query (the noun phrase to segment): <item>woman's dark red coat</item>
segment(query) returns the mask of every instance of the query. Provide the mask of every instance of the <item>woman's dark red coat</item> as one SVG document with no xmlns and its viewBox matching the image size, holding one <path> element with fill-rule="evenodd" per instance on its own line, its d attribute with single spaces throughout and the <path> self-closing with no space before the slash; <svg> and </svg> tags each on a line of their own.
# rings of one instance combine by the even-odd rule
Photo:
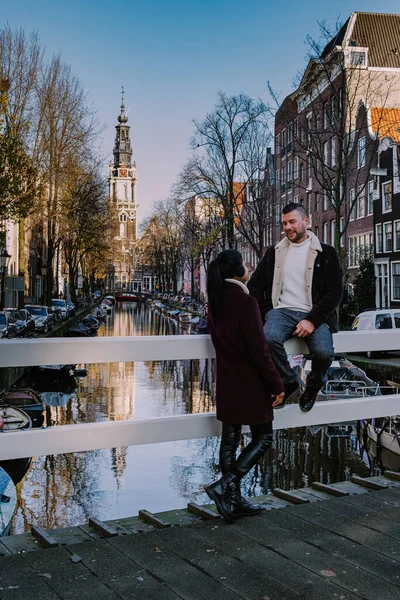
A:
<svg viewBox="0 0 400 600">
<path fill-rule="evenodd" d="M 283 391 L 283 384 L 271 357 L 265 337 L 259 307 L 256 299 L 246 293 L 238 284 L 225 282 L 223 309 L 215 322 L 209 315 L 208 324 L 217 359 L 216 403 L 218 420 L 235 424 L 259 424 L 273 421 L 273 414 L 271 394 L 276 395 Z"/>
</svg>

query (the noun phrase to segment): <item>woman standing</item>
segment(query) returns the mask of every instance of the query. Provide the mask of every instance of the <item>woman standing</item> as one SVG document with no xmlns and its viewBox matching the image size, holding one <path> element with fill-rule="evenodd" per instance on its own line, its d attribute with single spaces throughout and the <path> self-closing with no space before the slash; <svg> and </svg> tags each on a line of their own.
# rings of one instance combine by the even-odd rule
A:
<svg viewBox="0 0 400 600">
<path fill-rule="evenodd" d="M 256 515 L 261 512 L 261 507 L 250 503 L 241 496 L 240 481 L 265 453 L 272 443 L 272 433 L 273 407 L 281 404 L 284 397 L 283 384 L 271 358 L 265 337 L 257 300 L 250 295 L 245 283 L 248 277 L 248 272 L 238 251 L 231 249 L 222 252 L 210 263 L 207 278 L 208 310 L 208 327 L 216 353 L 217 363 L 216 399 L 217 419 L 222 421 L 222 433 L 220 451 L 220 463 L 222 478 L 205 488 L 206 493 L 215 503 L 218 511 L 226 521 L 232 523 L 236 517 Z M 240 441 L 241 429 L 244 424 L 250 425 L 252 440 L 236 459 Z M 271 394 L 276 395 L 273 403 Z"/>
</svg>

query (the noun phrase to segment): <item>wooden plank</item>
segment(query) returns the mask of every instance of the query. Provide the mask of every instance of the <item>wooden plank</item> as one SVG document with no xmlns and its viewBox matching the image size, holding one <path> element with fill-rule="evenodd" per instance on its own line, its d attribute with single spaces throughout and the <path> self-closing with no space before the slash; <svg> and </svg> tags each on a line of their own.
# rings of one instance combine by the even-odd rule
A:
<svg viewBox="0 0 400 600">
<path fill-rule="evenodd" d="M 80 543 L 86 541 L 91 541 L 93 538 L 87 533 L 83 531 L 80 527 L 76 526 L 77 527 L 69 527 L 53 529 L 46 532 L 57 541 L 59 545 L 66 545 Z"/>
<path fill-rule="evenodd" d="M 221 424 L 216 418 L 214 413 L 195 414 L 173 416 L 142 420 L 107 421 L 91 423 L 85 423 L 27 430 L 22 437 L 18 432 L 8 432 L 6 436 L 0 436 L 0 460 L 24 457 L 28 455 L 41 456 L 102 449 L 123 446 L 130 446 L 215 436 L 221 435 Z M 377 396 L 317 402 L 312 411 L 306 413 L 299 411 L 297 405 L 289 405 L 275 415 L 274 429 L 284 429 L 345 421 L 351 421 L 395 414 L 399 411 L 399 395 L 394 395 Z M 243 428 L 245 433 L 249 428 Z"/>
<path fill-rule="evenodd" d="M 273 550 L 268 543 L 264 543 L 260 535 L 261 542 L 257 541 L 253 535 L 248 535 L 249 525 L 253 529 L 263 525 L 266 514 L 273 520 L 279 510 L 248 519 L 237 520 L 236 526 L 219 526 L 208 524 L 192 528 L 191 536 L 201 538 L 212 549 L 218 552 L 224 552 L 277 583 L 282 585 L 292 593 L 296 593 L 308 600 L 330 600 L 340 597 L 341 590 L 322 577 Z M 309 505 L 292 506 L 287 510 L 294 511 L 301 509 L 311 509 Z M 359 596 L 350 592 L 346 592 L 346 600 L 358 600 Z M 274 529 L 274 538 L 277 534 L 278 529 Z M 252 595 L 251 599 L 263 597 Z M 268 586 L 266 589 L 268 598 Z M 284 510 L 283 515 L 288 512 Z"/>
<path fill-rule="evenodd" d="M 0 340 L 0 367 L 36 366 L 47 364 L 97 363 L 170 360 L 213 358 L 215 354 L 209 335 L 185 336 L 175 335 L 161 336 L 118 336 L 83 339 L 59 338 L 14 340 L 11 345 L 8 340 Z M 363 351 L 367 348 L 371 350 L 400 350 L 399 332 L 395 330 L 378 331 L 340 331 L 333 336 L 336 353 Z M 289 354 L 298 354 L 308 350 L 304 341 L 296 337 L 285 342 L 285 347 Z"/>
<path fill-rule="evenodd" d="M 88 568 L 82 561 L 74 562 L 71 559 L 72 553 L 68 551 L 67 547 L 58 547 L 28 554 L 23 558 L 36 572 L 45 581 L 47 586 L 58 594 L 58 598 L 65 598 L 84 600 L 120 600 L 120 596 L 110 588 L 107 584 L 100 581 Z M 42 599 L 40 594 L 36 595 L 33 589 L 30 597 Z M 85 544 L 98 544 L 101 542 L 85 542 Z"/>
<path fill-rule="evenodd" d="M 315 481 L 313 482 L 312 483 L 312 488 L 318 490 L 325 492 L 330 495 L 336 497 L 348 496 L 349 494 L 348 492 L 341 490 L 336 487 L 316 481 Z"/>
<path fill-rule="evenodd" d="M 388 485 L 389 484 L 384 484 L 376 482 L 369 478 L 363 478 L 359 476 L 355 475 L 354 474 L 351 478 L 351 482 L 371 490 L 380 490 L 387 489 Z"/>
<path fill-rule="evenodd" d="M 387 520 L 387 530 L 392 534 L 398 533 L 400 525 L 396 532 L 394 522 L 382 516 L 375 515 L 379 523 L 380 530 L 374 530 L 375 521 L 374 520 L 373 511 L 354 511 L 349 505 L 342 501 L 333 499 L 329 502 L 318 503 L 312 511 L 306 506 L 299 506 L 282 514 L 289 514 L 304 521 L 306 529 L 311 524 L 321 527 L 351 541 L 351 543 L 363 546 L 377 553 L 385 555 L 392 561 L 396 560 L 400 561 L 400 539 L 395 536 L 389 537 L 385 531 L 383 522 Z M 276 523 L 281 527 L 281 515 L 277 514 Z M 304 540 L 310 534 L 306 530 Z M 359 497 L 361 505 L 363 499 Z M 391 524 L 394 530 L 389 529 Z M 319 541 L 319 534 L 317 530 L 317 536 Z"/>
<path fill-rule="evenodd" d="M 187 510 L 194 515 L 204 520 L 212 520 L 220 518 L 220 515 L 216 512 L 204 506 L 201 506 L 195 503 L 188 503 Z"/>
<path fill-rule="evenodd" d="M 379 592 L 379 600 L 393 600 L 399 596 L 400 589 L 398 585 L 372 572 L 364 562 L 362 568 L 352 568 L 354 556 L 350 555 L 352 560 L 342 558 L 340 537 L 328 532 L 324 540 L 323 548 L 317 547 L 314 542 L 304 541 L 299 534 L 294 535 L 281 527 L 277 527 L 274 520 L 277 515 L 284 521 L 286 511 L 272 514 L 265 513 L 259 518 L 236 520 L 235 529 L 252 540 L 267 547 L 284 556 L 292 562 L 305 568 L 324 579 L 328 589 L 328 583 L 335 585 L 337 597 L 351 590 L 355 591 L 355 596 L 359 596 L 367 600 L 376 600 L 377 589 Z M 387 564 L 386 575 L 394 569 L 393 562 L 384 557 Z M 348 541 L 342 545 L 343 553 L 350 552 Z M 330 537 L 335 545 L 335 553 L 331 552 L 329 541 Z M 316 504 L 306 506 L 311 511 L 316 510 Z M 294 507 L 287 512 L 293 514 L 298 509 Z M 331 587 L 330 589 L 330 598 L 336 597 Z M 302 531 L 306 530 L 308 524 L 303 524 Z M 360 555 L 364 551 L 359 547 Z"/>
<path fill-rule="evenodd" d="M 43 548 L 53 548 L 58 546 L 57 540 L 46 531 L 41 528 L 37 526 L 31 526 L 31 532 L 32 534 Z"/>
<path fill-rule="evenodd" d="M 28 562 L 25 555 L 13 555 L 1 557 L 0 580 L 0 594 L 2 600 L 25 600 L 29 599 L 52 600 L 60 600 L 60 596 L 53 590 L 49 587 L 47 578 L 41 575 L 42 571 L 37 572 Z M 37 551 L 48 556 L 54 550 L 46 550 L 40 549 Z M 36 552 L 31 552 L 30 557 L 38 553 Z"/>
<path fill-rule="evenodd" d="M 237 597 L 220 582 L 216 581 L 211 577 L 171 550 L 163 540 L 166 540 L 174 529 L 154 530 L 143 536 L 121 536 L 108 541 L 109 543 L 126 557 L 138 564 L 149 573 L 165 583 L 180 598 L 187 600 L 208 600 L 215 598 L 219 600 L 232 600 Z M 188 543 L 192 542 L 188 531 Z M 200 524 L 203 526 L 208 524 Z"/>
<path fill-rule="evenodd" d="M 118 594 L 118 598 L 148 600 L 179 600 L 177 596 L 161 581 L 149 573 L 139 565 L 116 549 L 106 539 L 95 543 L 83 543 L 72 547 L 68 550 L 77 554 L 82 558 L 83 564 L 102 582 Z"/>
<path fill-rule="evenodd" d="M 169 523 L 165 521 L 149 511 L 142 509 L 144 510 L 139 510 L 139 518 L 141 519 L 148 524 L 160 529 L 165 528 L 167 528 L 171 527 L 171 523 Z"/>
<path fill-rule="evenodd" d="M 118 535 L 117 530 L 113 527 L 108 526 L 107 524 L 100 520 L 96 518 L 89 518 L 89 525 L 96 533 L 105 538 L 114 537 Z"/>
<path fill-rule="evenodd" d="M 299 594 L 295 591 L 290 590 L 285 584 L 284 580 L 278 581 L 252 567 L 251 560 L 247 561 L 241 560 L 233 556 L 225 549 L 223 543 L 216 547 L 214 536 L 210 540 L 207 535 L 203 537 L 197 535 L 198 531 L 205 529 L 199 526 L 191 528 L 191 540 L 188 544 L 188 532 L 181 528 L 172 529 L 166 536 L 156 535 L 152 536 L 158 546 L 157 538 L 161 537 L 161 543 L 165 543 L 168 548 L 210 576 L 239 597 L 251 600 L 264 596 L 261 591 L 268 590 L 267 598 L 291 600 L 300 600 Z M 211 529 L 212 534 L 218 530 L 230 537 L 230 529 L 223 526 L 213 525 Z M 241 547 L 243 538 L 238 540 L 237 545 Z M 211 528 L 207 528 L 208 533 Z"/>
<path fill-rule="evenodd" d="M 317 512 L 317 508 L 302 509 L 302 516 L 297 516 L 299 512 L 297 507 L 287 511 L 281 511 L 275 514 L 273 520 L 269 518 L 269 524 L 279 528 L 277 532 L 280 537 L 293 536 L 300 541 L 318 548 L 329 555 L 340 557 L 340 559 L 349 563 L 354 567 L 362 569 L 384 579 L 392 585 L 400 585 L 398 573 L 400 569 L 400 562 L 396 563 L 393 559 L 399 560 L 400 556 L 393 549 L 392 556 L 384 555 L 372 549 L 366 544 L 362 546 L 346 536 L 346 530 L 352 528 L 352 524 L 346 521 L 339 534 L 328 526 L 322 526 L 310 520 L 305 520 L 304 516 L 308 514 L 312 515 Z M 386 537 L 386 544 L 392 540 Z"/>
<path fill-rule="evenodd" d="M 274 488 L 273 493 L 274 495 L 293 504 L 300 504 L 309 503 L 310 500 L 293 490 L 289 491 L 278 488 Z"/>
</svg>

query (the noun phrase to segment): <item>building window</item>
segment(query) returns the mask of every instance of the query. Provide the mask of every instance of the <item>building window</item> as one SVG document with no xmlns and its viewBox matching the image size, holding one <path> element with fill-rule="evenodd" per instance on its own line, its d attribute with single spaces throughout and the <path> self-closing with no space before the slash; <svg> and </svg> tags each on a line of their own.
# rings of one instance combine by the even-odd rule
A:
<svg viewBox="0 0 400 600">
<path fill-rule="evenodd" d="M 277 156 L 280 152 L 280 134 L 278 133 L 276 137 L 275 146 L 275 153 Z"/>
<path fill-rule="evenodd" d="M 357 218 L 363 218 L 365 215 L 365 186 L 359 186 L 358 190 L 357 203 Z"/>
<path fill-rule="evenodd" d="M 392 288 L 393 300 L 400 300 L 400 262 L 392 262 L 391 266 L 392 270 Z"/>
<path fill-rule="evenodd" d="M 386 252 L 392 252 L 393 248 L 393 233 L 392 224 L 391 222 L 389 223 L 384 223 L 383 226 L 383 251 Z"/>
<path fill-rule="evenodd" d="M 349 245 L 348 254 L 348 266 L 351 267 L 355 265 L 355 238 L 351 237 L 349 237 L 348 241 Z"/>
<path fill-rule="evenodd" d="M 332 220 L 331 221 L 331 245 L 334 246 L 335 242 L 335 238 L 336 224 L 334 219 Z"/>
<path fill-rule="evenodd" d="M 329 203 L 327 191 L 325 189 L 323 192 L 323 211 L 327 211 L 329 207 Z"/>
<path fill-rule="evenodd" d="M 311 149 L 312 147 L 312 116 L 308 116 L 306 121 L 307 127 L 307 131 L 308 149 Z"/>
<path fill-rule="evenodd" d="M 334 125 L 339 116 L 338 105 L 338 99 L 336 95 L 331 96 L 331 113 L 332 125 Z"/>
<path fill-rule="evenodd" d="M 355 190 L 354 188 L 350 190 L 350 201 L 349 199 L 350 206 L 349 204 L 350 215 L 349 220 L 352 221 L 355 219 L 355 208 L 356 210 L 355 201 Z"/>
<path fill-rule="evenodd" d="M 292 182 L 293 178 L 293 163 L 294 162 L 290 161 L 287 166 L 287 180 L 288 182 Z"/>
<path fill-rule="evenodd" d="M 394 224 L 394 251 L 400 251 L 400 221 L 395 221 Z"/>
<path fill-rule="evenodd" d="M 323 225 L 323 241 L 324 243 L 328 243 L 328 228 L 329 224 L 330 223 L 326 222 Z"/>
<path fill-rule="evenodd" d="M 331 166 L 335 166 L 336 164 L 337 157 L 336 153 L 337 149 L 337 139 L 336 137 L 332 137 L 331 142 Z"/>
<path fill-rule="evenodd" d="M 298 157 L 295 157 L 294 162 L 294 179 L 296 180 L 298 177 L 299 162 Z"/>
<path fill-rule="evenodd" d="M 390 212 L 392 209 L 392 183 L 393 182 L 389 181 L 382 184 L 382 193 L 383 191 L 382 198 L 382 211 L 385 212 Z"/>
<path fill-rule="evenodd" d="M 376 231 L 376 242 L 375 240 L 376 246 L 376 253 L 382 253 L 383 251 L 383 247 L 382 228 L 382 224 L 378 224 L 377 223 L 375 233 Z"/>
<path fill-rule="evenodd" d="M 325 102 L 323 108 L 323 120 L 324 130 L 327 130 L 329 125 L 329 109 L 328 102 Z"/>
<path fill-rule="evenodd" d="M 324 142 L 323 147 L 324 165 L 328 167 L 330 166 L 329 161 L 329 144 L 326 140 L 326 142 Z"/>
<path fill-rule="evenodd" d="M 351 66 L 356 67 L 360 67 L 365 66 L 366 62 L 366 53 L 361 51 L 352 51 L 351 54 Z"/>
<path fill-rule="evenodd" d="M 340 233 L 342 234 L 344 229 L 344 217 L 340 217 Z M 341 235 L 340 240 L 340 247 L 343 248 L 344 246 L 344 236 L 345 235 Z"/>
<path fill-rule="evenodd" d="M 310 182 L 312 175 L 312 163 L 310 158 L 309 156 L 308 165 L 308 178 Z"/>
<path fill-rule="evenodd" d="M 286 166 L 283 166 L 281 169 L 281 194 L 284 194 L 286 190 L 286 174 L 287 176 Z"/>
<path fill-rule="evenodd" d="M 366 137 L 364 136 L 358 139 L 358 168 L 361 168 L 365 166 L 366 156 Z"/>
<path fill-rule="evenodd" d="M 307 205 L 306 209 L 308 215 L 310 219 L 312 215 L 312 194 L 313 193 L 309 192 L 307 194 Z"/>
<path fill-rule="evenodd" d="M 348 256 L 348 267 L 358 267 L 361 259 L 365 258 L 371 247 L 372 237 L 372 233 L 368 233 L 357 236 L 353 236 L 348 238 L 349 249 Z"/>
<path fill-rule="evenodd" d="M 291 124 L 288 129 L 287 138 L 287 151 L 289 154 L 292 150 L 293 132 L 293 124 Z"/>
<path fill-rule="evenodd" d="M 374 181 L 369 181 L 368 183 L 368 187 L 367 208 L 367 215 L 369 215 L 373 214 L 373 207 L 374 185 Z"/>
</svg>

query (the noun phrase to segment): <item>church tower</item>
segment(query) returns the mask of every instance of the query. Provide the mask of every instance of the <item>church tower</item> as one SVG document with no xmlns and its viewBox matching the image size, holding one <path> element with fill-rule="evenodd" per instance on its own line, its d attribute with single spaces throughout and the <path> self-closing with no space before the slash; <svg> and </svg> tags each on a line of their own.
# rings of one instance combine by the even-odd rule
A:
<svg viewBox="0 0 400 600">
<path fill-rule="evenodd" d="M 115 145 L 113 150 L 114 162 L 109 164 L 109 194 L 111 205 L 117 216 L 118 229 L 114 238 L 114 248 L 115 252 L 114 265 L 114 289 L 129 290 L 133 276 L 135 251 L 137 230 L 136 225 L 137 206 L 136 201 L 136 163 L 132 161 L 132 150 L 130 138 L 130 128 L 127 124 L 129 119 L 125 113 L 124 91 L 122 87 L 122 95 L 121 110 L 116 127 Z"/>
</svg>

